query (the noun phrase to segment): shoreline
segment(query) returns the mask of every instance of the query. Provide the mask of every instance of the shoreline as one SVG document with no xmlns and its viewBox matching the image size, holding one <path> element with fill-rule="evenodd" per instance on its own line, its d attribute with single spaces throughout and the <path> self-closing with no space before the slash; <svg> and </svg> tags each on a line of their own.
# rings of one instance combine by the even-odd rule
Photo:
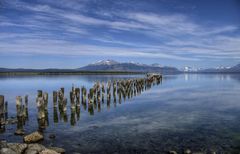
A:
<svg viewBox="0 0 240 154">
<path fill-rule="evenodd" d="M 0 76 L 22 76 L 26 75 L 28 76 L 49 75 L 128 75 L 143 74 L 147 74 L 144 72 L 129 72 L 107 71 L 82 71 L 80 72 L 0 72 Z"/>
</svg>

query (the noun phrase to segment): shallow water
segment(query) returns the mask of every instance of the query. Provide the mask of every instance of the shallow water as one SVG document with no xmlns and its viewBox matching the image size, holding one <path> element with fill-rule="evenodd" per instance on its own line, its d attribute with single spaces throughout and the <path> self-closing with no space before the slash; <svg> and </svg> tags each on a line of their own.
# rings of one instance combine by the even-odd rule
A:
<svg viewBox="0 0 240 154">
<path fill-rule="evenodd" d="M 170 150 L 174 150 L 180 153 L 186 149 L 190 149 L 195 152 L 202 152 L 209 153 L 212 151 L 219 153 L 239 153 L 240 147 L 240 79 L 240 75 L 227 75 L 182 74 L 176 75 L 164 76 L 162 84 L 155 86 L 139 95 L 125 101 L 120 104 L 111 102 L 108 108 L 106 102 L 101 105 L 101 110 L 95 110 L 94 115 L 90 115 L 82 106 L 79 117 L 75 114 L 71 114 L 70 106 L 68 101 L 67 118 L 61 119 L 58 112 L 58 123 L 54 117 L 54 113 L 52 105 L 52 91 L 57 90 L 61 87 L 65 87 L 65 94 L 68 94 L 73 83 L 77 87 L 84 85 L 89 88 L 93 85 L 95 81 L 106 81 L 115 79 L 143 77 L 142 75 L 111 75 L 53 76 L 0 77 L 0 94 L 5 95 L 5 100 L 9 102 L 9 117 L 16 116 L 15 97 L 19 95 L 23 96 L 29 94 L 29 118 L 24 127 L 25 132 L 29 133 L 38 129 L 37 116 L 37 110 L 35 100 L 36 94 L 39 89 L 50 93 L 49 99 L 48 118 L 49 122 L 44 132 L 45 139 L 42 143 L 47 146 L 57 146 L 66 149 L 68 153 L 80 152 L 81 153 L 163 153 Z M 7 125 L 4 133 L 0 134 L 0 139 L 5 139 L 11 142 L 22 142 L 22 137 L 13 135 L 17 125 Z M 53 139 L 48 138 L 49 134 L 55 134 L 57 138 Z"/>
</svg>

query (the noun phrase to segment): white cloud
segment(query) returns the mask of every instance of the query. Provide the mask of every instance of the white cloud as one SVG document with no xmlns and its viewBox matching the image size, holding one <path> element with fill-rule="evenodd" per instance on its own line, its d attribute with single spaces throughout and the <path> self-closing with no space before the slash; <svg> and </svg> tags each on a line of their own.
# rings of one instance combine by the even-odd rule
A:
<svg viewBox="0 0 240 154">
<path fill-rule="evenodd" d="M 4 31 L 0 30 L 1 34 L 0 39 L 1 52 L 8 52 L 40 54 L 53 54 L 76 55 L 95 55 L 118 56 L 124 57 L 126 56 L 152 58 L 158 58 L 167 59 L 196 61 L 206 59 L 240 59 L 240 36 L 237 35 L 233 36 L 226 35 L 236 31 L 240 28 L 235 25 L 225 25 L 217 27 L 199 24 L 192 21 L 187 15 L 179 14 L 160 14 L 145 12 L 123 12 L 114 12 L 103 10 L 104 14 L 98 14 L 94 16 L 87 15 L 84 11 L 79 10 L 79 8 L 88 9 L 86 5 L 86 1 L 79 2 L 62 0 L 57 4 L 53 1 L 34 4 L 16 0 L 7 3 L 13 8 L 20 12 L 30 11 L 30 13 L 20 17 L 16 20 L 1 15 L 0 27 L 7 29 L 9 27 L 27 31 L 22 33 L 18 32 Z M 117 35 L 122 35 L 131 36 L 131 34 L 136 34 L 141 37 L 139 41 L 129 39 L 125 40 Z M 87 43 L 80 43 L 83 38 Z M 106 34 L 109 38 L 102 36 L 102 33 Z M 148 39 L 155 40 L 149 44 Z M 70 10 L 71 6 L 75 9 Z"/>
</svg>

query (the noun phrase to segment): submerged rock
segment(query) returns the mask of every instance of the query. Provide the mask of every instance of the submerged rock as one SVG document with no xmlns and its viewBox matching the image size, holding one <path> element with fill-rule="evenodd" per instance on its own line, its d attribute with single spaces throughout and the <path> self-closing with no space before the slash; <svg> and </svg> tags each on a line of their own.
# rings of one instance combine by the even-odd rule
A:
<svg viewBox="0 0 240 154">
<path fill-rule="evenodd" d="M 54 134 L 50 134 L 49 137 L 51 139 L 55 139 L 56 137 L 56 135 Z"/>
<path fill-rule="evenodd" d="M 55 147 L 48 147 L 48 149 L 55 151 L 58 153 L 63 154 L 65 153 L 65 150 L 63 148 Z"/>
<path fill-rule="evenodd" d="M 47 149 L 46 149 L 42 151 L 38 154 L 59 154 L 59 153 L 53 150 Z"/>
<path fill-rule="evenodd" d="M 11 149 L 9 148 L 1 148 L 0 150 L 0 154 L 19 154 L 17 153 Z"/>
<path fill-rule="evenodd" d="M 42 151 L 46 149 L 43 145 L 39 144 L 29 144 L 25 152 L 25 154 L 37 154 Z"/>
<path fill-rule="evenodd" d="M 40 144 L 36 143 L 32 144 L 34 143 L 29 144 L 23 143 L 8 143 L 5 141 L 0 141 L 0 154 L 64 154 L 65 152 L 66 151 L 62 148 L 56 147 L 51 147 L 47 148 L 44 146 Z"/>
<path fill-rule="evenodd" d="M 17 143 L 9 143 L 7 144 L 8 148 L 9 148 L 16 152 L 18 154 L 19 154 L 23 153 L 26 148 L 28 147 L 27 144 Z"/>
<path fill-rule="evenodd" d="M 42 138 L 44 138 L 42 134 L 37 131 L 35 132 L 30 134 L 24 137 L 24 142 L 29 143 L 34 143 L 39 141 L 44 139 Z"/>
<path fill-rule="evenodd" d="M 184 154 L 191 154 L 191 150 L 190 149 L 186 149 L 184 152 Z"/>
<path fill-rule="evenodd" d="M 4 141 L 0 141 L 0 149 L 5 148 L 7 148 L 7 141 L 3 140 Z"/>
<path fill-rule="evenodd" d="M 177 154 L 177 152 L 175 151 L 170 151 L 167 153 L 172 154 Z"/>
<path fill-rule="evenodd" d="M 17 135 L 24 135 L 26 133 L 21 129 L 17 129 L 14 134 Z"/>
<path fill-rule="evenodd" d="M 35 150 L 27 149 L 24 154 L 37 154 L 40 153 Z"/>
</svg>

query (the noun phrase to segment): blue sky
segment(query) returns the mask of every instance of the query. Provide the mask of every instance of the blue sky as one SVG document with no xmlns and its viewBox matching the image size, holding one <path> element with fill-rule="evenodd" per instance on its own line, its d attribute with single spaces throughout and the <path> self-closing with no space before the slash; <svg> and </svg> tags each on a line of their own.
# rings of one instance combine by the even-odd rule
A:
<svg viewBox="0 0 240 154">
<path fill-rule="evenodd" d="M 19 67 L 30 68 L 77 68 L 96 61 L 106 59 L 111 59 L 122 62 L 127 62 L 131 61 L 148 64 L 157 63 L 162 65 L 173 66 L 180 68 L 184 66 L 204 67 L 229 66 L 240 63 L 240 0 L 56 0 L 0 0 L 0 67 L 19 68 Z"/>
</svg>

